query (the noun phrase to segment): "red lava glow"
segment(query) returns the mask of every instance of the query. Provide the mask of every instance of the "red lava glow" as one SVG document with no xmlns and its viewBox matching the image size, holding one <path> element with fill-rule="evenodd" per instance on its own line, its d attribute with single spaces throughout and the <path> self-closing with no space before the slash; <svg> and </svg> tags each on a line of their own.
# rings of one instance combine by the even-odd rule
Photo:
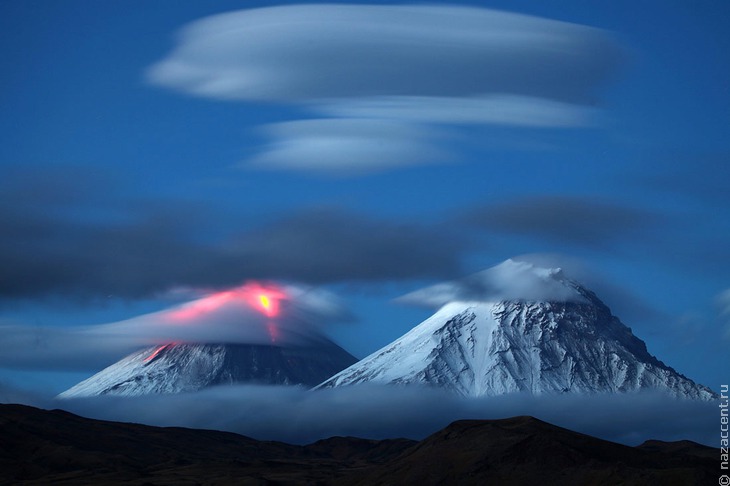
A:
<svg viewBox="0 0 730 486">
<path fill-rule="evenodd" d="M 254 306 L 268 317 L 275 317 L 280 313 L 279 300 L 281 297 L 266 291 L 262 291 L 257 294 L 257 298 L 254 301 Z"/>
<path fill-rule="evenodd" d="M 210 295 L 200 299 L 190 302 L 175 310 L 170 312 L 169 315 L 174 321 L 190 321 L 204 316 L 218 309 L 227 303 L 231 301 L 234 296 L 232 291 L 225 291 Z"/>
<path fill-rule="evenodd" d="M 144 362 L 149 362 L 153 360 L 158 356 L 160 352 L 161 352 L 169 346 L 170 346 L 175 343 L 171 343 L 163 345 L 162 345 L 156 348 L 149 356 L 144 359 Z"/>
<path fill-rule="evenodd" d="M 256 283 L 247 283 L 247 284 L 235 290 L 239 298 L 243 299 L 250 306 L 254 309 L 260 312 L 266 316 L 272 318 L 279 316 L 280 312 L 280 303 L 286 296 L 282 289 L 272 286 L 266 286 Z"/>
<path fill-rule="evenodd" d="M 271 339 L 271 343 L 276 343 L 278 339 L 279 335 L 279 330 L 275 324 L 271 322 L 270 321 L 267 325 L 267 330 Z"/>
<path fill-rule="evenodd" d="M 274 318 L 280 315 L 280 303 L 286 296 L 283 290 L 273 286 L 254 283 L 248 283 L 240 287 L 231 290 L 214 293 L 202 298 L 188 303 L 173 311 L 168 314 L 172 320 L 180 322 L 188 322 L 203 319 L 208 315 L 229 304 L 243 303 L 270 318 Z"/>
</svg>

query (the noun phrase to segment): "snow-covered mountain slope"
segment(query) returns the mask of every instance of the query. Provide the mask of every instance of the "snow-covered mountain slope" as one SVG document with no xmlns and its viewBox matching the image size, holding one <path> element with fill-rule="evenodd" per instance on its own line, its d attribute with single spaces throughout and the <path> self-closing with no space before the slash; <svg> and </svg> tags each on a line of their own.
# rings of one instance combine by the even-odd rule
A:
<svg viewBox="0 0 730 486">
<path fill-rule="evenodd" d="M 281 384 L 289 385 L 300 384 L 312 386 L 357 361 L 354 357 L 332 342 L 323 338 L 307 345 L 282 347 L 269 345 L 233 344 L 170 344 L 152 347 L 135 352 L 60 394 L 57 398 L 72 398 L 101 395 L 120 395 L 129 396 L 162 393 L 176 393 L 194 391 L 214 385 L 238 383 Z"/>
<path fill-rule="evenodd" d="M 562 300 L 523 300 L 514 298 L 486 301 L 454 301 L 445 305 L 434 315 L 397 340 L 325 381 L 318 388 L 352 385 L 361 383 L 408 384 L 414 383 L 441 387 L 466 396 L 496 395 L 513 392 L 544 393 L 567 393 L 630 392 L 644 390 L 660 390 L 677 397 L 712 399 L 715 393 L 683 376 L 648 353 L 645 343 L 634 335 L 592 292 L 565 277 L 559 269 L 547 269 L 509 260 L 481 277 L 492 279 L 496 274 L 506 279 L 511 271 L 519 274 L 520 287 L 528 288 L 534 297 L 540 294 L 539 286 L 544 284 L 546 294 L 563 296 Z M 428 298 L 447 293 L 453 297 L 463 293 L 450 287 L 440 286 L 425 293 Z M 506 296 L 510 292 L 497 291 L 496 295 Z M 501 285 L 501 291 L 510 286 Z"/>
</svg>

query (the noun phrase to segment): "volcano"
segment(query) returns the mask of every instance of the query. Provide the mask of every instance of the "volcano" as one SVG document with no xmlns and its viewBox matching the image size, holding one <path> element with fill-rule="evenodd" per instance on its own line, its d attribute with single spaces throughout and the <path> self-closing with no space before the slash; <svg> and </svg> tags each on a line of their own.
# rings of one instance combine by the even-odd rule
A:
<svg viewBox="0 0 730 486">
<path fill-rule="evenodd" d="M 405 385 L 418 384 L 444 388 L 465 396 L 485 396 L 521 392 L 538 395 L 545 393 L 584 393 L 661 391 L 675 397 L 709 400 L 717 396 L 713 391 L 680 374 L 649 353 L 644 342 L 632 333 L 593 292 L 567 277 L 559 268 L 542 268 L 529 263 L 509 260 L 459 283 L 444 284 L 419 291 L 417 297 L 421 300 L 446 303 L 432 316 L 395 341 L 325 381 L 318 388 L 324 388 L 369 383 Z"/>
<path fill-rule="evenodd" d="M 283 346 L 252 344 L 204 344 L 178 343 L 149 347 L 133 353 L 58 395 L 58 398 L 74 398 L 103 395 L 133 396 L 151 394 L 169 394 L 195 391 L 212 386 L 228 384 L 241 384 L 298 385 L 313 386 L 356 362 L 356 358 L 328 339 L 321 337 L 303 344 Z"/>
<path fill-rule="evenodd" d="M 217 385 L 246 383 L 252 384 L 313 386 L 356 362 L 356 358 L 323 335 L 317 328 L 319 321 L 339 312 L 330 296 L 309 288 L 249 282 L 239 287 L 212 293 L 172 308 L 106 326 L 106 332 L 115 335 L 131 334 L 146 337 L 147 347 L 140 349 L 58 395 L 61 399 L 103 395 L 117 395 L 128 396 L 190 392 Z"/>
</svg>

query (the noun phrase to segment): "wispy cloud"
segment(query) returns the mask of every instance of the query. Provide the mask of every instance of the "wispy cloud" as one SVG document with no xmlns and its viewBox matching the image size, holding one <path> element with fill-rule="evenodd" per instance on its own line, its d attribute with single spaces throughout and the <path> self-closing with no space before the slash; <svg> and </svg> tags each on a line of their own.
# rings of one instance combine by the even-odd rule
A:
<svg viewBox="0 0 730 486">
<path fill-rule="evenodd" d="M 233 255 L 246 259 L 246 272 L 257 278 L 273 277 L 315 283 L 354 280 L 364 281 L 415 278 L 452 274 L 460 268 L 459 258 L 465 244 L 462 236 L 445 233 L 436 227 L 414 223 L 399 223 L 365 217 L 345 212 L 324 209 L 298 213 L 243 236 L 231 246 Z"/>
<path fill-rule="evenodd" d="M 176 200 L 163 201 L 127 199 L 122 203 L 101 189 L 85 191 L 83 180 L 58 186 L 52 194 L 43 194 L 48 175 L 40 170 L 26 172 L 24 182 L 0 180 L 0 274 L 0 300 L 61 296 L 81 299 L 115 297 L 127 298 L 152 297 L 176 287 L 232 287 L 250 279 L 281 279 L 312 284 L 418 278 L 451 274 L 458 270 L 463 238 L 445 233 L 432 226 L 415 223 L 402 224 L 343 210 L 302 210 L 273 217 L 265 224 L 237 217 L 234 224 L 220 220 L 215 207 Z M 212 231 L 221 237 L 204 239 L 199 236 Z M 39 197 L 28 197 L 38 191 Z"/>
<path fill-rule="evenodd" d="M 730 289 L 726 289 L 717 296 L 717 301 L 721 308 L 721 315 L 730 316 Z"/>
<path fill-rule="evenodd" d="M 278 131 L 305 130 L 307 136 L 275 135 L 272 145 L 264 148 L 251 165 L 274 168 L 350 174 L 433 161 L 427 155 L 433 141 L 412 124 L 487 124 L 534 127 L 578 127 L 595 123 L 598 92 L 622 62 L 624 54 L 614 39 L 602 30 L 574 24 L 481 8 L 447 6 L 297 5 L 235 11 L 201 19 L 181 29 L 173 52 L 147 70 L 147 80 L 153 84 L 197 96 L 223 100 L 283 102 L 303 106 L 316 115 L 348 119 L 340 122 L 316 120 L 278 127 Z M 382 132 L 389 131 L 395 122 L 399 124 L 391 136 L 370 137 L 375 123 L 383 124 Z M 343 138 L 333 140 L 333 131 L 340 134 L 344 128 L 349 132 Z M 318 149 L 322 157 L 311 156 Z"/>
<path fill-rule="evenodd" d="M 730 199 L 730 195 L 727 189 L 730 178 L 730 151 L 667 152 L 662 151 L 650 157 L 645 158 L 637 169 L 631 180 L 643 190 L 650 189 L 657 190 L 673 197 L 680 195 L 687 197 L 694 202 L 712 203 L 715 208 L 722 210 Z"/>
<path fill-rule="evenodd" d="M 662 220 L 662 216 L 647 210 L 627 206 L 594 198 L 563 196 L 539 196 L 525 198 L 515 201 L 495 204 L 472 210 L 465 219 L 478 227 L 491 231 L 528 236 L 549 241 L 593 248 L 602 248 L 643 232 L 651 227 L 656 227 Z"/>
<path fill-rule="evenodd" d="M 267 126 L 265 131 L 273 141 L 257 156 L 240 166 L 269 170 L 280 170 L 303 171 L 330 175 L 347 176 L 359 175 L 401 167 L 448 161 L 449 156 L 433 142 L 441 136 L 438 131 L 414 124 L 389 120 L 360 118 L 362 119 L 316 119 L 287 122 Z"/>
<path fill-rule="evenodd" d="M 717 295 L 715 300 L 717 304 L 720 309 L 720 315 L 725 324 L 725 330 L 724 337 L 730 339 L 730 287 Z"/>
<path fill-rule="evenodd" d="M 331 116 L 343 117 L 392 119 L 416 122 L 452 124 L 489 124 L 511 126 L 538 127 L 581 127 L 593 124 L 598 120 L 599 116 L 596 108 L 543 98 L 510 94 L 493 94 L 485 96 L 447 97 L 433 96 L 387 96 L 324 102 L 319 102 L 315 109 Z"/>
</svg>

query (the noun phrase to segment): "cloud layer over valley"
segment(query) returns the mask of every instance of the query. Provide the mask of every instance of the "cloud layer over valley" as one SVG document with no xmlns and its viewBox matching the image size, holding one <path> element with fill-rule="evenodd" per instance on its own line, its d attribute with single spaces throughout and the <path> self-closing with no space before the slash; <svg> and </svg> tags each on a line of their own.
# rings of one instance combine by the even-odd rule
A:
<svg viewBox="0 0 730 486">
<path fill-rule="evenodd" d="M 105 397 L 57 401 L 18 395 L 31 405 L 63 408 L 77 414 L 98 419 L 135 422 L 161 426 L 178 426 L 231 431 L 263 440 L 277 440 L 295 443 L 307 443 L 333 436 L 353 436 L 378 439 L 403 437 L 420 439 L 458 419 L 491 419 L 530 415 L 560 426 L 613 441 L 634 445 L 651 438 L 669 441 L 687 439 L 706 444 L 714 444 L 716 425 L 716 403 L 672 399 L 660 394 L 576 396 L 572 395 L 531 397 L 517 394 L 482 399 L 462 398 L 434 389 L 421 389 L 417 387 L 377 386 L 361 386 L 312 391 L 297 387 L 234 386 L 213 388 L 196 393 L 139 397 L 135 398 Z"/>
</svg>

